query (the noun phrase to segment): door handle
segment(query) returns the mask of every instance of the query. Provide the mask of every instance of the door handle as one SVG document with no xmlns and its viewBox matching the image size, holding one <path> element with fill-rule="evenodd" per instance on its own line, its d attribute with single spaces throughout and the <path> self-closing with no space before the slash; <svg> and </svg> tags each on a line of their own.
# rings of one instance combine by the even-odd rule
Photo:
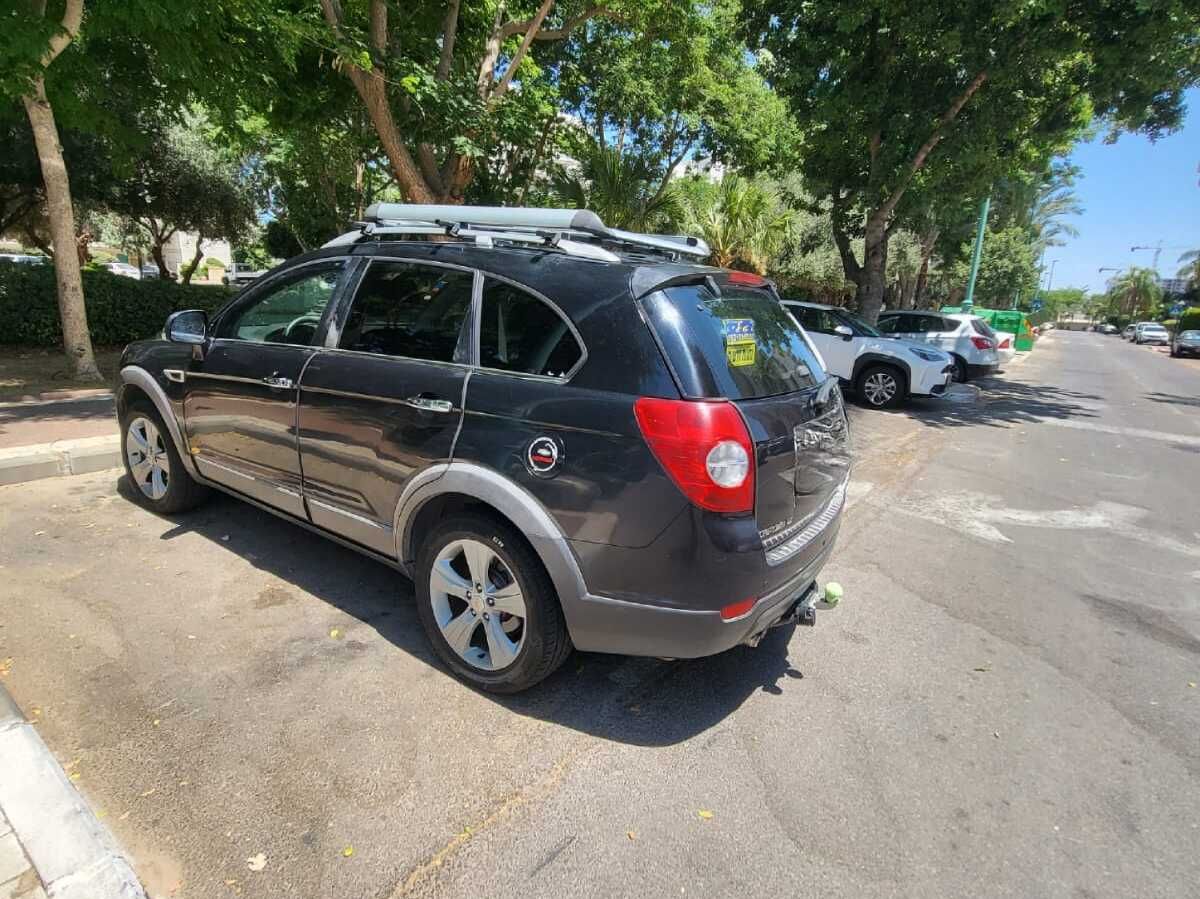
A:
<svg viewBox="0 0 1200 899">
<path fill-rule="evenodd" d="M 414 396 L 401 401 L 406 405 L 419 410 L 442 413 L 449 413 L 454 409 L 451 401 L 435 399 L 421 396 Z"/>
<path fill-rule="evenodd" d="M 262 382 L 273 388 L 282 389 L 289 389 L 293 387 L 294 383 L 290 378 L 271 376 L 262 378 Z"/>
</svg>

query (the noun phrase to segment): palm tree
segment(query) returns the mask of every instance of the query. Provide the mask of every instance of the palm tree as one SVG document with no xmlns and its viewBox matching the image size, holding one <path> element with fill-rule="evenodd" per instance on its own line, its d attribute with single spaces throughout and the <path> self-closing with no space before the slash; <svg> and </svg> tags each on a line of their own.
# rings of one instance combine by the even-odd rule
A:
<svg viewBox="0 0 1200 899">
<path fill-rule="evenodd" d="M 654 178 L 636 158 L 613 147 L 603 147 L 592 144 L 583 151 L 579 171 L 560 176 L 553 182 L 552 191 L 558 200 L 571 206 L 595 212 L 607 226 L 637 231 L 654 231 L 668 227 L 680 216 L 680 203 L 677 189 L 673 183 Z"/>
<path fill-rule="evenodd" d="M 1178 260 L 1182 264 L 1177 273 L 1177 277 L 1188 281 L 1191 286 L 1200 286 L 1200 249 L 1194 249 L 1181 254 Z"/>
<path fill-rule="evenodd" d="M 1149 311 L 1161 299 L 1162 291 L 1156 273 L 1150 268 L 1132 267 L 1115 278 L 1111 288 L 1111 292 L 1123 314 L 1133 318 L 1141 310 Z"/>
<path fill-rule="evenodd" d="M 683 222 L 686 231 L 703 237 L 712 251 L 710 262 L 721 267 L 739 268 L 765 275 L 794 234 L 797 225 L 795 213 L 785 205 L 773 186 L 749 180 L 734 174 L 728 174 L 717 185 L 696 181 L 686 184 L 681 191 L 684 209 Z"/>
<path fill-rule="evenodd" d="M 1033 237 L 1034 251 L 1039 254 L 1049 247 L 1063 245 L 1065 237 L 1078 237 L 1078 230 L 1063 218 L 1080 215 L 1084 211 L 1072 187 L 1079 170 L 1070 165 L 1054 165 L 1038 180 L 1010 185 L 1012 212 L 1015 224 L 1027 230 Z"/>
</svg>

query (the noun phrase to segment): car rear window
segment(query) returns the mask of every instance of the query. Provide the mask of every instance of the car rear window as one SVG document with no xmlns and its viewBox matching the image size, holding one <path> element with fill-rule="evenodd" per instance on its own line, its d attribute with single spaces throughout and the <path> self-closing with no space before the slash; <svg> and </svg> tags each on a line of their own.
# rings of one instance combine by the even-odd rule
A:
<svg viewBox="0 0 1200 899">
<path fill-rule="evenodd" d="M 825 373 L 793 317 L 765 290 L 725 286 L 717 297 L 703 284 L 674 286 L 651 294 L 643 301 L 652 325 L 667 354 L 684 394 L 692 397 L 746 399 L 792 393 L 825 381 Z"/>
<path fill-rule="evenodd" d="M 978 334 L 993 338 L 997 335 L 984 319 L 976 318 L 972 318 L 970 321 L 973 328 Z"/>
</svg>

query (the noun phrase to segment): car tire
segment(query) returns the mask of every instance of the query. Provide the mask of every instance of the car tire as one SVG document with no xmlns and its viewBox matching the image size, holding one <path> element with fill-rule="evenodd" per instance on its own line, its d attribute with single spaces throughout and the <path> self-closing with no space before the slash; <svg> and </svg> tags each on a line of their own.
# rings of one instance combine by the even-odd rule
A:
<svg viewBox="0 0 1200 899">
<path fill-rule="evenodd" d="M 906 380 L 903 373 L 894 366 L 879 364 L 864 367 L 855 380 L 855 389 L 861 402 L 871 408 L 883 409 L 894 408 L 903 402 L 907 394 Z"/>
<path fill-rule="evenodd" d="M 538 684 L 563 664 L 572 648 L 557 593 L 539 558 L 520 533 L 507 524 L 486 514 L 463 514 L 439 523 L 423 542 L 417 559 L 415 581 L 418 615 L 437 656 L 458 678 L 479 689 L 500 694 L 517 693 Z"/>
<path fill-rule="evenodd" d="M 143 399 L 128 403 L 120 417 L 122 460 L 136 501 L 146 508 L 159 514 L 172 515 L 188 511 L 202 503 L 209 496 L 209 489 L 192 478 L 183 463 L 173 440 L 159 413 L 151 402 Z"/>
<path fill-rule="evenodd" d="M 952 355 L 954 367 L 952 378 L 953 382 L 964 383 L 969 380 L 969 375 L 966 361 L 961 357 L 957 355 Z"/>
</svg>

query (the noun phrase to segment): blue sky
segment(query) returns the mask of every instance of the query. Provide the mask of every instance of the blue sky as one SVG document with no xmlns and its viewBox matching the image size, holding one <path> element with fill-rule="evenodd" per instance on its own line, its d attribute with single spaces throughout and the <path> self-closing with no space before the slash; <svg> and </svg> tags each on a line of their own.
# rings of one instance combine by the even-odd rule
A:
<svg viewBox="0 0 1200 899">
<path fill-rule="evenodd" d="M 1151 266 L 1153 251 L 1130 252 L 1130 246 L 1164 244 L 1158 268 L 1164 277 L 1173 277 L 1178 267 L 1177 259 L 1183 248 L 1200 248 L 1200 105 L 1200 89 L 1187 92 L 1188 114 L 1182 129 L 1154 144 L 1141 135 L 1122 135 L 1114 145 L 1104 145 L 1102 136 L 1076 147 L 1070 158 L 1083 172 L 1075 188 L 1085 212 L 1071 221 L 1081 233 L 1064 246 L 1050 248 L 1045 255 L 1047 274 L 1052 260 L 1057 259 L 1052 287 L 1078 286 L 1102 293 L 1110 273 L 1098 273 L 1099 267 Z"/>
</svg>

